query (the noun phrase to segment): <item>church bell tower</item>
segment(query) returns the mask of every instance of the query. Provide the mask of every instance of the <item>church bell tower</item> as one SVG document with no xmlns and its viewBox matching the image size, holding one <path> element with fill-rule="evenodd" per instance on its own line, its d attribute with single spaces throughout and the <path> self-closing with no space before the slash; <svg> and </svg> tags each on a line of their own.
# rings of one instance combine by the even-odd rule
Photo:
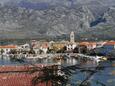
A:
<svg viewBox="0 0 115 86">
<path fill-rule="evenodd" d="M 75 42 L 75 36 L 73 30 L 70 34 L 70 42 L 73 43 Z"/>
</svg>

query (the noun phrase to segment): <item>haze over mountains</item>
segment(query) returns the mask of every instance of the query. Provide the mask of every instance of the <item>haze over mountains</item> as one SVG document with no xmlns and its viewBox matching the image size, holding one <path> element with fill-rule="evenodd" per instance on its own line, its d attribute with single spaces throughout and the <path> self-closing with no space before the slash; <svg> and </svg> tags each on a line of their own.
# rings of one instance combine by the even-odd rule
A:
<svg viewBox="0 0 115 86">
<path fill-rule="evenodd" d="M 115 0 L 1 0 L 0 11 L 0 38 L 3 39 L 10 39 L 16 38 L 14 39 L 22 38 L 20 39 L 27 38 L 39 38 L 44 37 L 42 38 L 51 37 L 57 37 L 68 34 L 72 31 L 73 31 L 76 33 L 77 37 L 92 39 L 98 38 L 99 39 L 114 39 L 115 37 L 114 32 L 115 34 Z"/>
</svg>

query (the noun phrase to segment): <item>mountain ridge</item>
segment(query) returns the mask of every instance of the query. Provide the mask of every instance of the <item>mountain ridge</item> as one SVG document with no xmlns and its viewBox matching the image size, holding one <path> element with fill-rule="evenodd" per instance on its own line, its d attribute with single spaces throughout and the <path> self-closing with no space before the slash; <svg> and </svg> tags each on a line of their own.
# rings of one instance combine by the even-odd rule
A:
<svg viewBox="0 0 115 86">
<path fill-rule="evenodd" d="M 115 15 L 114 17 L 115 10 L 113 5 L 114 1 L 113 2 L 111 5 L 108 3 L 108 5 L 107 5 L 103 3 L 107 1 L 101 0 L 87 0 L 86 2 L 82 2 L 82 0 L 65 0 L 58 2 L 60 1 L 50 0 L 35 0 L 35 2 L 31 0 L 23 1 L 21 0 L 17 2 L 12 2 L 10 1 L 12 3 L 5 2 L 3 6 L 2 4 L 0 7 L 0 13 L 1 11 L 0 18 L 0 37 L 1 39 L 17 38 L 29 38 L 52 37 L 58 37 L 64 34 L 68 34 L 72 31 L 73 31 L 80 36 L 84 37 L 84 38 L 88 38 L 90 39 L 92 35 L 96 37 L 94 38 L 105 38 L 107 37 L 112 38 L 110 37 L 114 38 L 115 36 L 111 31 L 115 30 L 114 26 L 113 28 L 115 21 Z M 105 30 L 106 26 L 108 29 L 108 25 L 109 26 L 113 27 L 111 28 L 110 29 L 108 34 Z M 102 34 L 102 37 L 97 35 L 98 33 Z M 113 1 L 111 0 L 107 2 L 111 2 Z M 51 1 L 55 1 L 53 2 L 51 4 Z M 90 37 L 89 34 L 86 33 L 90 33 Z M 79 4 L 77 3 L 78 1 L 79 3 Z M 110 32 L 111 34 L 111 35 L 109 34 Z M 24 2 L 26 1 L 27 3 Z M 98 2 L 96 3 L 93 2 Z M 101 31 L 102 33 L 99 32 Z M 104 33 L 104 37 L 103 35 Z"/>
</svg>

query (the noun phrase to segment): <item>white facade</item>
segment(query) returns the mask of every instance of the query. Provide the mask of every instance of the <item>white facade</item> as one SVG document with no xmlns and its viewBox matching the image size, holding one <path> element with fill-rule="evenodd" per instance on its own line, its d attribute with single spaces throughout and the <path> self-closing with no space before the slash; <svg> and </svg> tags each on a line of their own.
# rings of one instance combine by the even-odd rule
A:
<svg viewBox="0 0 115 86">
<path fill-rule="evenodd" d="M 65 47 L 67 47 L 67 51 L 70 51 L 75 49 L 76 45 L 77 44 L 69 44 Z"/>
<path fill-rule="evenodd" d="M 32 49 L 35 51 L 35 54 L 39 54 L 40 53 L 40 49 L 36 48 Z"/>
<path fill-rule="evenodd" d="M 0 49 L 1 52 L 3 49 L 3 53 L 0 53 L 1 54 L 5 55 L 9 53 L 11 50 L 11 48 L 4 48 Z"/>
<path fill-rule="evenodd" d="M 42 47 L 40 48 L 43 52 L 44 53 L 46 54 L 48 50 L 48 48 L 44 48 Z"/>
<path fill-rule="evenodd" d="M 97 47 L 96 43 L 95 45 L 89 45 L 86 47 L 90 50 L 93 49 Z"/>
<path fill-rule="evenodd" d="M 75 42 L 75 36 L 73 30 L 70 34 L 70 42 L 73 43 Z"/>
<path fill-rule="evenodd" d="M 0 49 L 0 54 L 6 55 L 12 50 L 18 49 L 17 48 L 17 46 L 13 45 L 9 45 L 5 46 L 1 46 Z"/>
<path fill-rule="evenodd" d="M 25 45 L 18 46 L 18 49 L 26 51 L 29 51 L 30 49 L 30 45 L 28 44 L 23 44 Z"/>
</svg>

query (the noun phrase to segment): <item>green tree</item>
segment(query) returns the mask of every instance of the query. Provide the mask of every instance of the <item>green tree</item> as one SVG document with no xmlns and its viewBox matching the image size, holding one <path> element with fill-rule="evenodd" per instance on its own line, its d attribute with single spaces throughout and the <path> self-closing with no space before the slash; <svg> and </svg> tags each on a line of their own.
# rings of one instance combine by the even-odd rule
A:
<svg viewBox="0 0 115 86">
<path fill-rule="evenodd" d="M 83 67 L 78 64 L 70 66 L 55 65 L 45 66 L 42 68 L 38 67 L 35 65 L 27 62 L 21 59 L 17 59 L 16 61 L 21 62 L 28 63 L 28 64 L 33 66 L 34 67 L 30 68 L 31 69 L 27 71 L 31 73 L 30 74 L 36 73 L 34 74 L 38 74 L 37 73 L 39 74 L 35 76 L 32 80 L 32 82 L 33 86 L 37 86 L 38 83 L 45 82 L 46 84 L 46 86 L 48 86 L 48 82 L 51 82 L 52 86 L 67 86 L 67 85 L 69 82 L 71 78 L 70 78 L 73 73 L 77 73 L 76 74 L 80 72 L 88 72 L 88 76 L 79 84 L 75 85 L 78 86 L 91 86 L 90 82 L 89 81 L 92 76 L 99 71 L 103 70 L 108 67 L 112 67 L 110 66 L 99 65 L 101 64 L 97 65 L 99 66 L 93 67 Z M 106 86 L 105 84 L 98 81 L 96 81 L 96 83 L 101 85 L 102 86 Z"/>
<path fill-rule="evenodd" d="M 4 52 L 4 51 L 2 48 L 0 52 L 1 54 L 2 56 Z"/>
<path fill-rule="evenodd" d="M 39 83 L 44 82 L 46 82 L 46 86 L 48 86 L 48 82 L 51 82 L 52 86 L 66 86 L 66 85 L 68 81 L 68 76 L 64 74 L 63 75 L 61 69 L 58 69 L 58 65 L 52 65 L 50 66 L 44 67 L 41 69 L 42 75 L 38 76 L 35 76 L 32 81 L 33 85 L 35 86 Z M 32 73 L 39 72 L 37 70 Z M 58 72 L 59 71 L 61 72 Z"/>
<path fill-rule="evenodd" d="M 4 51 L 2 48 L 0 52 L 1 53 L 1 57 L 3 60 L 3 55 Z"/>
<path fill-rule="evenodd" d="M 67 49 L 67 47 L 65 45 L 63 48 L 57 51 L 57 53 L 65 53 Z"/>
</svg>

